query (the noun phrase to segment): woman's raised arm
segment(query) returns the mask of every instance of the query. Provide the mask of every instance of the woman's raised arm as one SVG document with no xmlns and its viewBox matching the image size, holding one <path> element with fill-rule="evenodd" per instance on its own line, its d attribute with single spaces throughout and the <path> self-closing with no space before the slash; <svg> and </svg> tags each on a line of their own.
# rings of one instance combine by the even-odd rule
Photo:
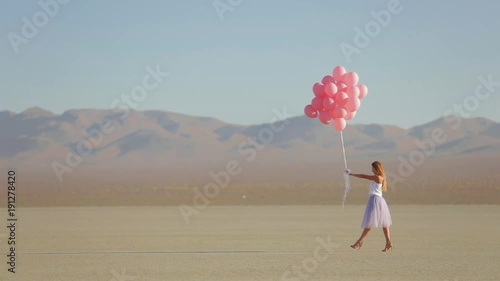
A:
<svg viewBox="0 0 500 281">
<path fill-rule="evenodd" d="M 376 175 L 357 174 L 349 173 L 350 176 L 356 177 L 360 178 L 374 181 L 378 182 L 380 181 L 380 177 Z"/>
</svg>

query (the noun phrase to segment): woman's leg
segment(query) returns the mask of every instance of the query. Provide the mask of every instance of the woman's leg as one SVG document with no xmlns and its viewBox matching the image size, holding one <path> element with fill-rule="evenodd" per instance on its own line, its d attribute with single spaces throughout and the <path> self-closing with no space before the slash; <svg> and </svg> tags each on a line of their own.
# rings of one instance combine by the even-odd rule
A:
<svg viewBox="0 0 500 281">
<path fill-rule="evenodd" d="M 383 230 L 386 240 L 386 245 L 383 251 L 383 252 L 387 252 L 391 250 L 393 246 L 391 240 L 390 235 L 390 231 L 388 227 L 387 228 L 383 228 Z"/>
<path fill-rule="evenodd" d="M 355 249 L 359 249 L 362 245 L 363 244 L 363 240 L 368 234 L 370 232 L 370 228 L 365 228 L 362 233 L 360 238 L 358 240 L 354 245 L 351 245 L 351 248 Z"/>
<path fill-rule="evenodd" d="M 387 227 L 385 228 L 383 228 L 384 235 L 386 240 L 386 244 L 390 244 L 391 243 L 390 232 L 389 228 Z"/>
<path fill-rule="evenodd" d="M 359 239 L 358 238 L 358 242 L 362 243 L 365 237 L 367 236 L 371 229 L 369 228 L 365 228 L 362 233 Z"/>
</svg>

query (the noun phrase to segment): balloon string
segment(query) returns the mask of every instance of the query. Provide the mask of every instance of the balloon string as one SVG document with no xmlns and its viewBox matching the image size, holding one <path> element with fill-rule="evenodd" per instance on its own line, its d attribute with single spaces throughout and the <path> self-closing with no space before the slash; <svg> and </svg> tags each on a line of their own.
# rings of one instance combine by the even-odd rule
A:
<svg viewBox="0 0 500 281">
<path fill-rule="evenodd" d="M 350 190 L 350 186 L 349 175 L 344 172 L 345 190 L 345 191 L 342 203 L 342 209 L 344 209 L 345 203 L 347 196 L 347 195 Z M 344 143 L 343 134 L 341 130 L 341 140 L 343 153 L 345 168 L 347 171 L 347 163 L 346 158 L 345 147 Z"/>
<path fill-rule="evenodd" d="M 347 168 L 346 154 L 345 151 L 344 140 L 342 130 L 340 133 L 341 136 L 341 140 L 343 153 L 345 168 L 346 170 Z"/>
</svg>

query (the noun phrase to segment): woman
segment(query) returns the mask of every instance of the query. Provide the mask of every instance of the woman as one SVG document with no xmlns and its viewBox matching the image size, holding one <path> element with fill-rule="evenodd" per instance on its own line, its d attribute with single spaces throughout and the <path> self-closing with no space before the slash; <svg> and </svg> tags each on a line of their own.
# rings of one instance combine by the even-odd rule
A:
<svg viewBox="0 0 500 281">
<path fill-rule="evenodd" d="M 380 162 L 376 161 L 372 163 L 372 171 L 374 175 L 353 174 L 348 170 L 345 171 L 351 176 L 369 180 L 371 180 L 370 189 L 370 197 L 367 204 L 361 227 L 364 229 L 361 236 L 355 244 L 350 246 L 354 249 L 360 249 L 363 244 L 363 240 L 368 234 L 371 228 L 375 227 L 378 228 L 382 226 L 386 241 L 386 245 L 383 251 L 384 252 L 391 250 L 393 246 L 391 241 L 389 228 L 392 223 L 390 212 L 386 202 L 382 196 L 382 192 L 387 192 L 387 180 L 383 166 Z"/>
</svg>

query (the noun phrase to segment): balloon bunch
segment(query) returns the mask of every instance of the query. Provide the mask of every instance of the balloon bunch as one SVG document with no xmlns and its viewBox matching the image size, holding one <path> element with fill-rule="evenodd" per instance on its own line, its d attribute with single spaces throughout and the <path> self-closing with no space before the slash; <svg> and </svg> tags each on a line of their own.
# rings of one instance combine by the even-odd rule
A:
<svg viewBox="0 0 500 281">
<path fill-rule="evenodd" d="M 321 83 L 315 83 L 313 87 L 313 92 L 315 96 L 312 100 L 310 104 L 305 107 L 304 112 L 307 117 L 312 118 L 318 118 L 323 124 L 327 125 L 333 122 L 334 128 L 338 131 L 343 131 L 346 126 L 346 121 L 354 118 L 361 105 L 361 100 L 367 95 L 368 91 L 367 87 L 362 84 L 358 84 L 359 78 L 357 72 L 347 72 L 343 66 L 338 66 L 334 68 L 331 76 L 329 75 L 323 78 Z"/>
<path fill-rule="evenodd" d="M 346 121 L 354 118 L 361 105 L 361 100 L 367 95 L 368 91 L 367 87 L 361 83 L 358 86 L 359 78 L 356 72 L 347 72 L 343 66 L 338 66 L 334 68 L 331 76 L 329 75 L 323 78 L 321 83 L 315 83 L 313 87 L 313 92 L 315 96 L 310 104 L 305 107 L 304 112 L 307 117 L 312 118 L 319 118 L 320 122 L 327 125 L 333 122 L 334 129 L 340 132 L 344 162 L 346 171 L 348 170 L 343 136 L 342 132 L 346 126 Z M 342 208 L 344 208 L 345 203 L 350 187 L 349 177 L 347 173 L 344 173 L 345 187 L 345 191 L 342 203 Z"/>
</svg>

